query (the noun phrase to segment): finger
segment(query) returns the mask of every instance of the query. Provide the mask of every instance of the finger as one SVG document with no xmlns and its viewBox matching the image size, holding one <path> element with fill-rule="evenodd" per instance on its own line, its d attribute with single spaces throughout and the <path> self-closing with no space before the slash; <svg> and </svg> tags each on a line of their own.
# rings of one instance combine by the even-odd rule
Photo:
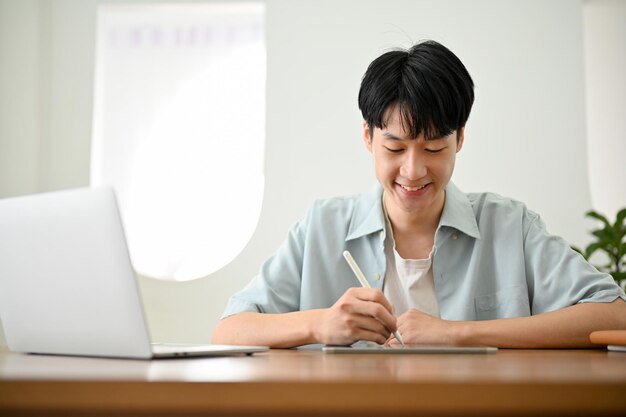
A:
<svg viewBox="0 0 626 417">
<path fill-rule="evenodd" d="M 358 340 L 362 340 L 374 342 L 380 345 L 384 345 L 385 341 L 386 341 L 385 337 L 382 336 L 376 333 L 364 331 L 363 336 L 358 339 Z"/>
<path fill-rule="evenodd" d="M 387 339 L 391 333 L 391 332 L 382 322 L 375 318 L 368 315 L 354 314 L 349 317 L 345 322 L 346 326 L 356 332 L 362 330 L 375 333 L 381 335 L 385 339 Z"/>
<path fill-rule="evenodd" d="M 384 344 L 384 346 L 391 346 L 391 344 L 395 339 L 395 337 L 392 333 L 387 339 Z"/>
<path fill-rule="evenodd" d="M 386 343 L 387 337 L 377 332 L 374 332 L 367 329 L 359 329 L 355 334 L 356 337 L 355 340 L 356 341 L 360 340 L 371 341 L 382 345 Z"/>
<path fill-rule="evenodd" d="M 359 340 L 366 340 L 373 341 L 380 344 L 384 343 L 390 334 L 388 330 L 377 320 L 372 317 L 354 314 L 348 317 L 344 317 L 342 321 L 335 324 L 338 325 L 334 333 L 336 341 L 332 343 L 349 344 Z"/>
<path fill-rule="evenodd" d="M 386 329 L 392 332 L 397 329 L 396 319 L 389 309 L 391 305 L 386 299 L 380 290 L 363 288 L 350 288 L 336 305 L 340 309 L 345 313 L 350 314 L 358 314 L 372 317 L 377 319 L 384 325 Z"/>
<path fill-rule="evenodd" d="M 397 321 L 396 317 L 391 314 L 388 310 L 378 303 L 369 301 L 364 301 L 357 304 L 360 313 L 372 317 L 381 322 L 384 327 L 391 332 L 396 331 L 397 329 Z"/>
<path fill-rule="evenodd" d="M 356 291 L 354 293 L 355 297 L 365 301 L 369 301 L 377 303 L 381 305 L 393 316 L 394 308 L 384 295 L 382 291 L 377 289 L 367 288 L 355 288 Z"/>
<path fill-rule="evenodd" d="M 403 347 L 407 345 L 406 338 L 404 344 L 400 343 L 392 334 L 387 340 L 384 345 L 388 347 Z"/>
<path fill-rule="evenodd" d="M 396 318 L 392 315 L 381 305 L 375 302 L 362 300 L 349 297 L 343 301 L 339 307 L 343 313 L 344 317 L 347 317 L 351 319 L 358 316 L 374 319 L 380 323 L 388 332 L 392 332 L 397 329 Z"/>
</svg>

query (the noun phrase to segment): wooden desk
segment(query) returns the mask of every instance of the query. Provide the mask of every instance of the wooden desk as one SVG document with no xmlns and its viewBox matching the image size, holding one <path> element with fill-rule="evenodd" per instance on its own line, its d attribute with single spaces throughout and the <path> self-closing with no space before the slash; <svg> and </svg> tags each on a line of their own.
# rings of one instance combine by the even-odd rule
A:
<svg viewBox="0 0 626 417">
<path fill-rule="evenodd" d="M 276 350 L 250 357 L 232 357 L 143 361 L 42 356 L 10 353 L 0 349 L 0 415 L 142 415 L 149 416 L 180 415 L 345 416 L 397 416 L 412 415 L 441 416 L 464 415 L 487 416 L 575 415 L 596 416 L 626 415 L 626 354 L 601 350 L 503 350 L 490 355 L 326 355 L 318 351 L 298 351 Z"/>
</svg>

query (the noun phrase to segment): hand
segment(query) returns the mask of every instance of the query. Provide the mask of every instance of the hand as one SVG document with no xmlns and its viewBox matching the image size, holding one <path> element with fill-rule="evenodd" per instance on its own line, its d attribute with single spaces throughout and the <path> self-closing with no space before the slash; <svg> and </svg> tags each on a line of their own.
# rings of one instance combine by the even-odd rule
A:
<svg viewBox="0 0 626 417">
<path fill-rule="evenodd" d="M 415 309 L 411 309 L 398 317 L 397 322 L 398 329 L 406 345 L 455 345 L 455 340 L 454 336 L 459 322 L 443 320 Z M 396 340 L 392 333 L 384 345 L 393 346 L 399 346 L 400 342 Z"/>
<path fill-rule="evenodd" d="M 396 330 L 396 319 L 393 314 L 393 308 L 380 290 L 367 288 L 349 288 L 332 307 L 324 310 L 315 331 L 317 340 L 321 343 L 340 345 L 348 345 L 360 340 L 373 341 L 380 344 L 384 343 L 392 332 Z"/>
</svg>

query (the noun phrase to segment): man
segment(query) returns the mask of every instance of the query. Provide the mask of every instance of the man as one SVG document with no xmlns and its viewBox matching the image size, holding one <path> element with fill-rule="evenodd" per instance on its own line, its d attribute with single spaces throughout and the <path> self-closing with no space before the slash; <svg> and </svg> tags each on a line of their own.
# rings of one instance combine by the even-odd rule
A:
<svg viewBox="0 0 626 417">
<path fill-rule="evenodd" d="M 461 61 L 445 47 L 431 40 L 414 45 L 410 50 L 387 52 L 371 63 L 360 86 L 359 105 L 364 118 L 363 131 L 365 146 L 372 155 L 379 186 L 366 195 L 317 201 L 290 232 L 286 241 L 245 289 L 232 296 L 212 338 L 214 343 L 268 345 L 272 347 L 290 347 L 314 343 L 347 345 L 359 340 L 396 345 L 392 332 L 399 331 L 406 344 L 485 345 L 504 347 L 590 347 L 589 332 L 604 329 L 626 329 L 626 296 L 609 275 L 597 272 L 562 239 L 548 235 L 538 215 L 528 210 L 522 203 L 490 193 L 464 194 L 450 182 L 457 154 L 464 145 L 465 126 L 474 100 L 473 81 Z M 373 288 L 361 288 L 341 254 L 349 249 Z"/>
</svg>

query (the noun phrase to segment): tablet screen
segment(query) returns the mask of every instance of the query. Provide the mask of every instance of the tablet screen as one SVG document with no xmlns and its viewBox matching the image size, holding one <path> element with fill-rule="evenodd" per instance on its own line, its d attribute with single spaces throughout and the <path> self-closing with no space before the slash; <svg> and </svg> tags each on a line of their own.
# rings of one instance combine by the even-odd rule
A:
<svg viewBox="0 0 626 417">
<path fill-rule="evenodd" d="M 466 353 L 479 354 L 496 353 L 498 349 L 495 347 L 475 347 L 453 346 L 414 346 L 396 347 L 374 346 L 323 346 L 322 351 L 326 353 L 343 354 L 369 353 L 380 354 L 428 354 L 451 353 Z"/>
</svg>

